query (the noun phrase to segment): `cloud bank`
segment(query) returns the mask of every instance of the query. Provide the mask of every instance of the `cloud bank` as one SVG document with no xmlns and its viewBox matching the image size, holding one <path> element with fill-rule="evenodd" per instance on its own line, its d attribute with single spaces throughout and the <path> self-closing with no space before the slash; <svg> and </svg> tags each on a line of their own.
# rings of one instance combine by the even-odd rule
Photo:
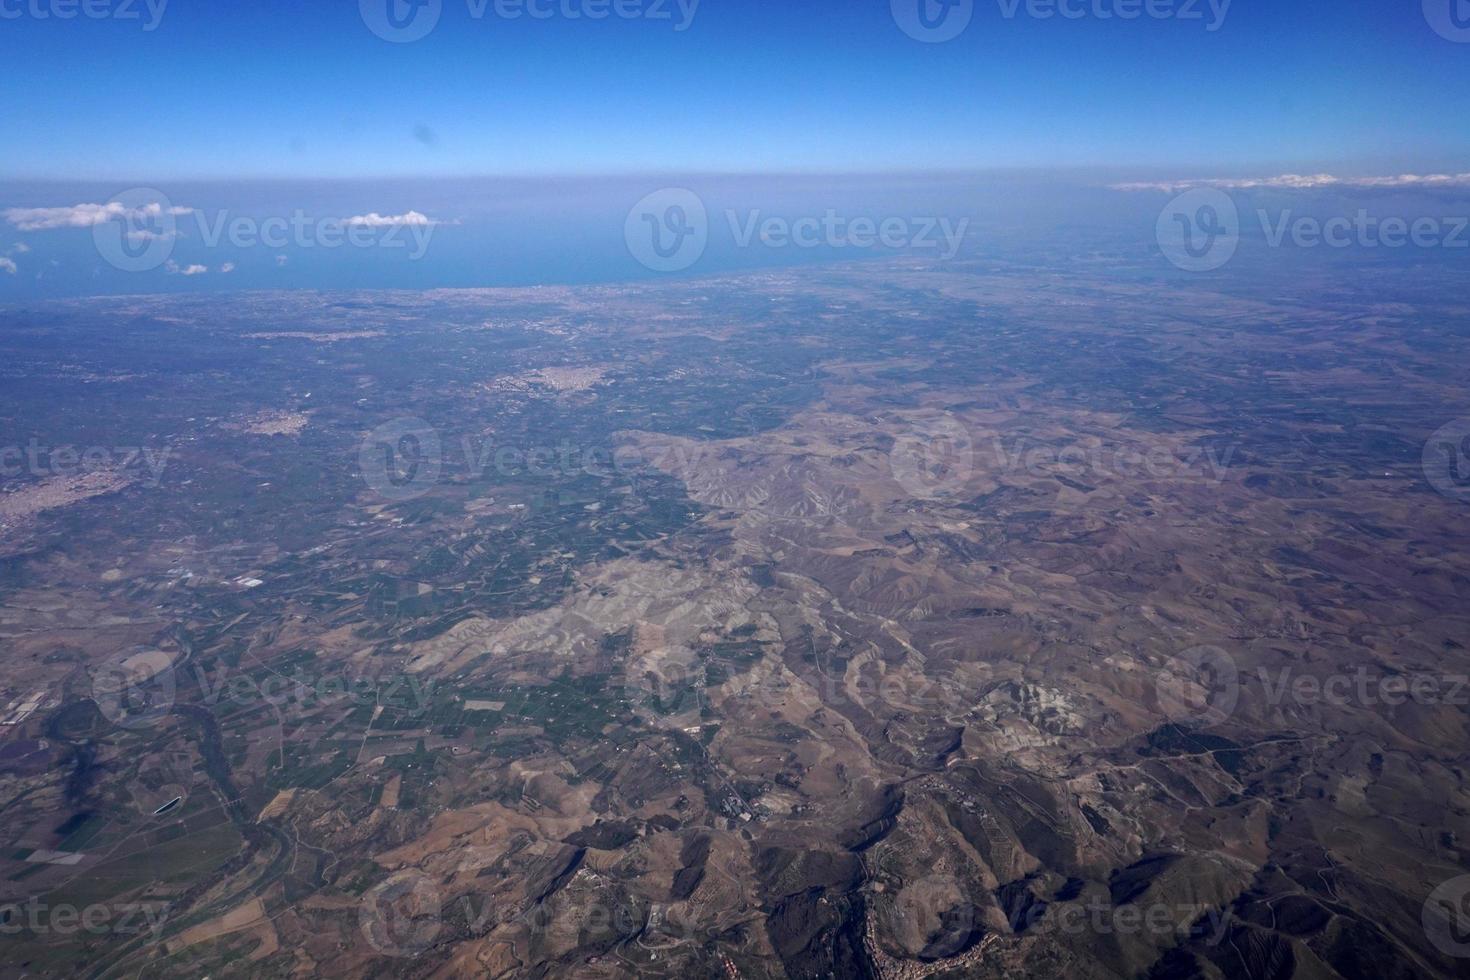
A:
<svg viewBox="0 0 1470 980">
<path fill-rule="evenodd" d="M 185 207 L 166 207 L 156 202 L 131 209 L 117 201 L 104 204 L 83 203 L 67 207 L 39 208 L 10 208 L 3 212 L 4 219 L 21 231 L 42 231 L 69 228 L 87 228 L 115 219 L 136 220 L 160 217 L 164 215 L 175 216 L 192 213 L 193 209 Z"/>
<path fill-rule="evenodd" d="M 1288 174 L 1271 177 L 1232 179 L 1199 179 L 1157 182 L 1136 182 L 1111 185 L 1111 189 L 1122 191 L 1158 191 L 1176 193 L 1197 188 L 1212 188 L 1224 190 L 1261 188 L 1299 190 L 1339 187 L 1349 189 L 1470 187 L 1470 173 L 1450 174 L 1340 177 L 1329 174 L 1303 175 Z"/>
<path fill-rule="evenodd" d="M 401 215 L 392 215 L 386 216 L 373 212 L 366 215 L 354 216 L 344 219 L 343 224 L 349 226 L 377 227 L 414 226 L 428 226 L 434 224 L 427 216 L 413 209 Z"/>
</svg>

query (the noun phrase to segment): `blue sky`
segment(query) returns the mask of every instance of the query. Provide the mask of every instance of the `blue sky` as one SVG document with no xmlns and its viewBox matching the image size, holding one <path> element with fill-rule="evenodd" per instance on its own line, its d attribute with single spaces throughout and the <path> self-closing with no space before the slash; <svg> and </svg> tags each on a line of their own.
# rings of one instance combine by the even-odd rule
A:
<svg viewBox="0 0 1470 980">
<path fill-rule="evenodd" d="M 1238 214 L 1241 256 L 1226 271 L 1249 269 L 1263 229 L 1309 213 L 1450 220 L 1470 209 L 1470 0 L 603 0 L 0 0 L 0 52 L 8 80 L 0 120 L 0 303 L 58 296 L 206 290 L 465 286 L 614 281 L 868 257 L 892 250 L 855 244 L 863 221 L 901 221 L 913 255 L 949 255 L 921 230 L 939 220 L 972 257 L 1037 249 L 1130 262 L 1168 275 L 1161 218 L 1189 186 L 1231 198 L 1209 206 Z M 816 222 L 831 216 L 841 230 L 812 248 L 748 232 L 761 221 Z M 1463 262 L 1459 247 L 1400 249 L 1378 259 Z M 688 261 L 644 254 L 645 241 L 692 243 Z M 1361 261 L 1385 249 L 1305 250 L 1317 261 Z M 392 44 L 389 10 L 424 37 Z M 1384 179 L 1401 174 L 1459 174 L 1451 183 Z M 1326 173 L 1353 181 L 1272 181 L 1281 175 Z M 690 238 L 674 223 L 693 212 L 703 235 Z M 291 235 L 268 240 L 259 231 L 288 221 Z M 533 5 L 550 16 L 500 16 Z M 344 228 L 363 236 L 361 244 L 341 245 Z"/>
<path fill-rule="evenodd" d="M 322 2 L 169 0 L 153 30 L 147 0 L 88 0 L 104 11 L 126 3 L 137 19 L 34 16 L 71 0 L 0 0 L 0 56 L 6 66 L 7 94 L 0 115 L 0 178 L 143 180 L 201 178 L 825 171 L 1099 167 L 1141 173 L 1466 171 L 1470 149 L 1464 97 L 1470 86 L 1470 43 L 1454 43 L 1432 30 L 1418 0 L 1235 0 L 1215 31 L 1209 0 L 1199 0 L 1200 18 L 1100 19 L 1094 12 L 1129 0 L 1070 0 L 1087 14 L 1076 20 L 1004 14 L 1010 0 L 976 0 L 971 23 L 954 41 L 921 44 L 898 28 L 888 0 L 700 0 L 691 18 L 667 0 L 669 18 L 529 19 L 471 18 L 467 0 L 445 0 L 437 28 L 416 43 L 390 44 L 368 30 L 356 0 Z M 553 0 L 579 10 L 597 0 Z"/>
</svg>

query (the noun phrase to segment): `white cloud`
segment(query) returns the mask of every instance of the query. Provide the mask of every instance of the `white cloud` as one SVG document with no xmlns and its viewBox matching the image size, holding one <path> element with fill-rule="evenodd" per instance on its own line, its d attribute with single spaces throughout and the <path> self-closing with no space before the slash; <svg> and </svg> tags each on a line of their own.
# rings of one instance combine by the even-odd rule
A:
<svg viewBox="0 0 1470 980">
<path fill-rule="evenodd" d="M 4 211 L 3 216 L 11 224 L 23 231 L 37 231 L 67 228 L 86 228 L 117 218 L 133 220 L 157 217 L 165 215 L 175 216 L 192 213 L 193 209 L 184 207 L 166 207 L 156 202 L 131 209 L 118 201 L 105 204 L 80 204 L 67 207 L 43 208 L 11 208 Z"/>
<path fill-rule="evenodd" d="M 187 276 L 192 276 L 204 274 L 208 272 L 208 267 L 200 264 L 192 264 L 185 266 L 181 266 L 176 262 L 170 260 L 165 263 L 165 270 L 170 274 L 175 274 Z"/>
<path fill-rule="evenodd" d="M 17 274 L 18 268 L 16 264 L 12 259 L 4 257 L 0 257 L 0 270 L 12 275 Z"/>
<path fill-rule="evenodd" d="M 169 240 L 177 237 L 177 231 L 156 232 L 146 229 L 137 229 L 131 228 L 126 231 L 126 237 L 132 242 L 146 242 L 156 240 Z"/>
<path fill-rule="evenodd" d="M 230 262 L 225 262 L 220 267 L 219 271 L 223 274 L 227 274 L 233 272 L 236 267 L 234 263 Z"/>
<path fill-rule="evenodd" d="M 1225 190 L 1263 188 L 1301 190 L 1335 187 L 1364 189 L 1371 188 L 1413 188 L 1470 187 L 1470 173 L 1448 174 L 1341 177 L 1329 174 L 1303 175 L 1288 174 L 1271 177 L 1234 179 L 1197 179 L 1173 181 L 1124 183 L 1112 185 L 1112 189 L 1123 191 L 1158 191 L 1176 193 L 1195 188 L 1207 187 Z"/>
<path fill-rule="evenodd" d="M 16 242 L 6 253 L 12 255 L 21 254 L 28 254 L 31 250 L 30 246 L 23 242 Z"/>
<path fill-rule="evenodd" d="M 425 215 L 416 211 L 410 210 L 404 214 L 384 216 L 376 212 L 345 218 L 343 224 L 349 226 L 380 227 L 405 226 L 425 226 L 436 224 Z"/>
</svg>

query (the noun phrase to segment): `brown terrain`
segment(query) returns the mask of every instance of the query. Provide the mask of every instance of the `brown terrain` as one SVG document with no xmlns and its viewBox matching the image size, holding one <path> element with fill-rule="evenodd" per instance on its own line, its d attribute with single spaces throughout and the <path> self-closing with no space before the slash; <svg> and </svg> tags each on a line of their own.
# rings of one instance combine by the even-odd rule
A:
<svg viewBox="0 0 1470 980">
<path fill-rule="evenodd" d="M 1420 340 L 1432 323 L 1470 324 L 1469 310 L 1416 295 L 1375 305 L 1338 273 L 1285 275 L 1270 300 L 1196 282 L 907 261 L 666 285 L 365 295 L 349 309 L 323 298 L 260 297 L 264 309 L 290 303 L 301 332 L 246 332 L 252 309 L 217 319 L 207 299 L 134 300 L 96 316 L 143 318 L 243 359 L 299 337 L 331 338 L 330 361 L 214 393 L 216 425 L 199 405 L 162 420 L 139 408 L 133 440 L 172 438 L 179 459 L 156 488 L 110 474 L 7 485 L 0 628 L 7 659 L 0 788 L 8 828 L 3 899 L 163 907 L 163 923 L 127 936 L 26 931 L 7 938 L 16 975 L 762 977 L 1393 978 L 1470 976 L 1455 944 L 1454 882 L 1470 870 L 1464 677 L 1470 676 L 1470 533 L 1465 502 L 1431 487 L 1421 463 L 1430 433 L 1469 410 L 1463 367 Z M 401 418 L 425 420 L 391 432 L 395 484 L 374 477 L 375 432 Z M 31 872 L 46 852 L 82 856 Z"/>
</svg>

